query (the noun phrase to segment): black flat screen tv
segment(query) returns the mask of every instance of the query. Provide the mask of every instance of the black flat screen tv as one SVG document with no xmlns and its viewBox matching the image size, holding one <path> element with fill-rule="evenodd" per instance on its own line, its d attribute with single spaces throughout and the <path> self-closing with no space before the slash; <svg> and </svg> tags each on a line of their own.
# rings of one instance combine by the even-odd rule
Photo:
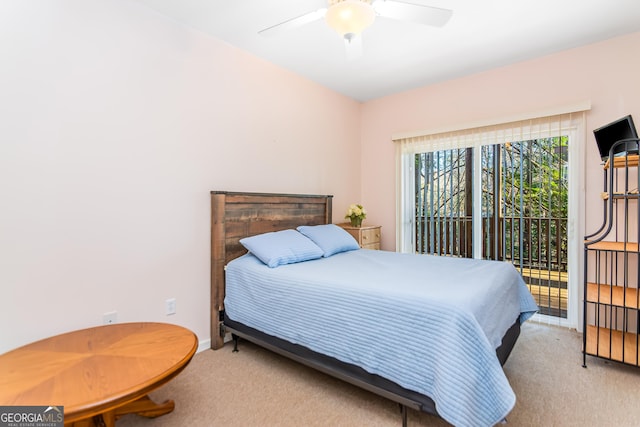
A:
<svg viewBox="0 0 640 427">
<path fill-rule="evenodd" d="M 637 139 L 634 141 L 630 141 L 617 145 L 614 149 L 613 155 L 623 155 L 626 153 L 638 153 L 638 135 L 631 115 L 629 115 L 601 127 L 593 131 L 601 158 L 604 161 L 608 159 L 612 146 L 617 142 L 626 139 Z"/>
</svg>

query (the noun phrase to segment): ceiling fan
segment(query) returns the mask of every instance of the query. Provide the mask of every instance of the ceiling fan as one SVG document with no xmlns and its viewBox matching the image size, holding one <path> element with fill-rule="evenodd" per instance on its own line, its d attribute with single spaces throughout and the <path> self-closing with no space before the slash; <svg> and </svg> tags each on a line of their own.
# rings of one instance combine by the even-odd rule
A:
<svg viewBox="0 0 640 427">
<path fill-rule="evenodd" d="M 451 10 L 429 6 L 416 4 L 398 0 L 327 0 L 327 6 L 293 18 L 259 31 L 259 34 L 266 36 L 273 36 L 324 18 L 329 26 L 335 30 L 344 39 L 348 58 L 353 59 L 362 55 L 361 32 L 372 24 L 377 16 L 403 21 L 438 27 L 444 26 L 449 20 L 453 14 Z"/>
</svg>

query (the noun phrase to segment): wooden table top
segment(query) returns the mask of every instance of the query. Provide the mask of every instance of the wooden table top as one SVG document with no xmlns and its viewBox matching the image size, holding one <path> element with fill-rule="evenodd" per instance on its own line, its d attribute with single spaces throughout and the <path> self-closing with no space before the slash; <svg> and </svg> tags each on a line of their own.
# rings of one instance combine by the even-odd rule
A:
<svg viewBox="0 0 640 427">
<path fill-rule="evenodd" d="M 96 327 L 67 333 L 38 341 L 0 355 L 0 405 L 64 405 L 65 424 L 102 413 L 136 400 L 173 378 L 189 363 L 197 348 L 197 338 L 194 333 L 183 327 L 161 323 L 123 323 Z"/>
</svg>

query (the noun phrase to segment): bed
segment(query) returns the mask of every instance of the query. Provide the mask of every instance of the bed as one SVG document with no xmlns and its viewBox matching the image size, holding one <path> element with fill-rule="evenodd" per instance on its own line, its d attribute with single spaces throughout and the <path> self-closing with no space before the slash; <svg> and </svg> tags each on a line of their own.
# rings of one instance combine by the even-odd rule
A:
<svg viewBox="0 0 640 427">
<path fill-rule="evenodd" d="M 520 333 L 520 326 L 537 308 L 517 271 L 508 263 L 438 257 L 351 248 L 337 253 L 271 268 L 260 258 L 259 247 L 248 252 L 243 245 L 262 236 L 299 235 L 295 230 L 302 225 L 311 231 L 330 230 L 332 196 L 211 192 L 212 210 L 211 247 L 212 349 L 223 347 L 225 334 L 242 338 L 399 403 L 404 426 L 407 421 L 407 408 L 435 414 L 454 425 L 465 426 L 493 425 L 504 419 L 515 403 L 515 396 L 502 369 Z M 391 280 L 393 289 L 391 297 L 387 288 Z"/>
</svg>

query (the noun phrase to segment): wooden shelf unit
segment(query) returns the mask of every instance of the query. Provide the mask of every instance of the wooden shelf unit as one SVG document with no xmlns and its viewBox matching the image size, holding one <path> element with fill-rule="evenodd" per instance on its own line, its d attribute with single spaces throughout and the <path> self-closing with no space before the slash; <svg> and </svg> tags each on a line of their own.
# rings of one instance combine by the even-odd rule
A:
<svg viewBox="0 0 640 427">
<path fill-rule="evenodd" d="M 639 253 L 639 244 L 634 242 L 619 242 L 603 241 L 595 242 L 585 241 L 585 245 L 587 245 L 588 249 L 595 250 L 616 252 L 620 252 Z"/>
<path fill-rule="evenodd" d="M 614 157 L 614 168 L 637 167 L 639 163 L 639 155 L 628 155 L 626 156 L 622 156 Z M 606 170 L 610 168 L 610 163 L 609 159 L 605 162 L 604 169 Z"/>
<path fill-rule="evenodd" d="M 588 302 L 604 304 L 624 308 L 639 309 L 638 291 L 636 288 L 632 288 L 617 286 L 613 286 L 605 284 L 587 283 L 586 294 L 586 298 Z"/>
<path fill-rule="evenodd" d="M 638 354 L 638 334 L 620 331 L 588 324 L 585 334 L 587 344 L 585 353 L 590 355 L 608 359 L 619 362 L 638 366 L 640 361 Z"/>
<path fill-rule="evenodd" d="M 603 200 L 604 204 L 604 219 L 599 230 L 585 238 L 585 257 L 583 359 L 583 366 L 586 367 L 586 355 L 594 356 L 634 366 L 640 366 L 639 344 L 640 340 L 640 295 L 638 288 L 640 281 L 640 231 L 638 187 L 640 187 L 640 175 L 638 171 L 639 155 L 629 155 L 625 157 L 613 157 L 613 168 L 608 160 L 603 168 L 604 180 Z"/>
</svg>

